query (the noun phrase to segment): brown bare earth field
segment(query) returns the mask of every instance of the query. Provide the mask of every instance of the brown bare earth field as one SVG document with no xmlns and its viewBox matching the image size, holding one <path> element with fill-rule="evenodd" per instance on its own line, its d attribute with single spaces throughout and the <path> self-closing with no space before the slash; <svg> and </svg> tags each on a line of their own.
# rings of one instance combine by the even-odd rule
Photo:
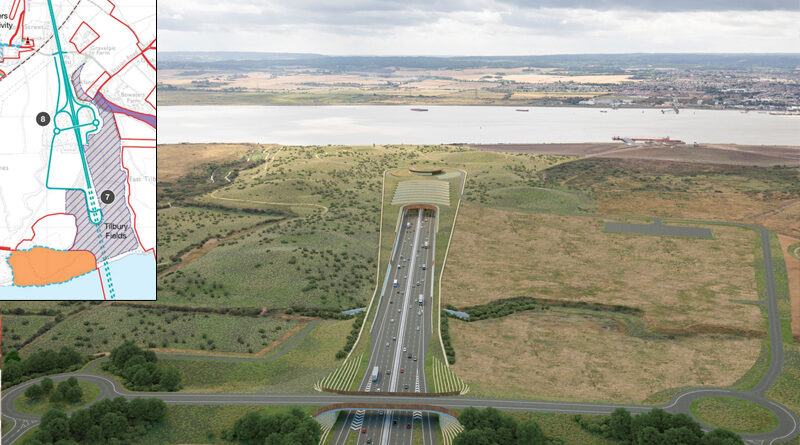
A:
<svg viewBox="0 0 800 445">
<path fill-rule="evenodd" d="M 764 336 L 765 326 L 760 310 L 755 305 L 735 303 L 730 300 L 758 300 L 753 263 L 756 237 L 753 231 L 744 228 L 713 226 L 714 240 L 602 233 L 604 218 L 535 214 L 480 208 L 462 202 L 457 229 L 454 234 L 443 282 L 443 301 L 461 308 L 484 304 L 494 300 L 521 296 L 622 305 L 644 310 L 642 321 L 647 330 L 664 333 L 699 332 L 733 332 L 753 337 Z"/>
<path fill-rule="evenodd" d="M 791 305 L 792 319 L 792 336 L 800 341 L 800 260 L 789 254 L 787 249 L 791 245 L 800 241 L 800 239 L 781 235 L 777 235 L 779 240 L 786 264 Z"/>
<path fill-rule="evenodd" d="M 222 163 L 237 160 L 254 148 L 262 146 L 253 144 L 172 144 L 168 145 L 159 145 L 157 150 L 158 176 L 159 182 L 175 180 L 189 173 L 200 165 L 211 163 Z"/>
<path fill-rule="evenodd" d="M 800 147 L 772 146 L 743 146 L 732 144 L 702 144 L 696 147 L 689 145 L 666 146 L 656 145 L 641 145 L 629 149 L 624 143 L 603 143 L 545 144 L 507 144 L 471 145 L 477 149 L 493 151 L 581 156 L 592 156 L 627 159 L 639 159 L 738 165 L 756 165 L 761 166 L 784 165 L 797 165 L 800 154 Z"/>
<path fill-rule="evenodd" d="M 648 395 L 670 388 L 697 385 L 727 386 L 732 384 L 746 372 L 759 355 L 760 341 L 756 339 L 710 334 L 681 337 L 671 340 L 637 338 L 619 331 L 615 322 L 609 318 L 587 315 L 537 311 L 520 313 L 501 318 L 472 322 L 450 320 L 450 333 L 458 358 L 453 370 L 472 388 L 471 394 L 488 397 L 526 398 L 641 403 Z"/>
</svg>

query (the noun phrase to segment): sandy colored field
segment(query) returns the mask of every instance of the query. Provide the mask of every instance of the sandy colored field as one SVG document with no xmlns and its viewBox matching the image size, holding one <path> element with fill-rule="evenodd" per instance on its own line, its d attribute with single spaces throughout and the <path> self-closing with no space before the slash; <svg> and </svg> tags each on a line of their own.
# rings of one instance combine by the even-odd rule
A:
<svg viewBox="0 0 800 445">
<path fill-rule="evenodd" d="M 778 146 L 754 146 L 730 144 L 701 144 L 697 146 L 683 145 L 667 147 L 663 146 L 641 145 L 631 148 L 622 143 L 609 142 L 603 143 L 506 144 L 477 144 L 471 146 L 480 150 L 521 153 L 552 154 L 582 156 L 601 155 L 608 158 L 639 159 L 735 165 L 756 165 L 760 166 L 793 165 L 800 154 L 800 147 Z"/>
<path fill-rule="evenodd" d="M 529 99 L 552 98 L 572 97 L 587 98 L 595 97 L 599 95 L 606 94 L 606 92 L 583 92 L 579 93 L 561 92 L 514 92 L 511 97 L 513 99 Z"/>
<path fill-rule="evenodd" d="M 524 296 L 624 305 L 644 310 L 643 320 L 647 328 L 665 332 L 689 328 L 695 332 L 718 332 L 731 328 L 753 335 L 764 332 L 764 322 L 758 308 L 754 305 L 734 303 L 729 300 L 758 300 L 753 263 L 756 237 L 752 230 L 732 227 L 712 227 L 715 240 L 602 233 L 603 218 L 535 214 L 478 208 L 470 204 L 462 204 L 459 216 L 459 226 L 454 235 L 443 280 L 443 303 L 450 303 L 460 308 L 487 303 L 497 299 Z"/>
<path fill-rule="evenodd" d="M 231 162 L 240 158 L 260 145 L 250 144 L 173 144 L 169 145 L 159 145 L 157 151 L 158 173 L 158 182 L 172 181 L 191 172 L 195 168 L 203 164 Z"/>
<path fill-rule="evenodd" d="M 791 245 L 800 241 L 800 239 L 788 237 L 789 236 L 778 235 L 779 240 L 786 264 L 789 289 L 791 303 L 792 321 L 792 334 L 795 339 L 800 339 L 800 261 L 789 253 L 787 249 Z"/>
<path fill-rule="evenodd" d="M 450 333 L 459 358 L 453 369 L 472 389 L 471 395 L 480 396 L 640 403 L 649 395 L 669 388 L 696 385 L 730 386 L 746 372 L 759 355 L 760 340 L 709 334 L 666 340 L 644 340 L 619 332 L 613 320 L 603 317 L 547 312 L 524 312 L 501 318 L 468 323 L 450 320 Z"/>
<path fill-rule="evenodd" d="M 526 73 L 522 74 L 505 75 L 504 80 L 514 81 L 520 83 L 548 83 L 565 82 L 586 83 L 609 84 L 614 84 L 629 81 L 637 81 L 629 75 L 597 75 L 569 76 Z"/>
</svg>

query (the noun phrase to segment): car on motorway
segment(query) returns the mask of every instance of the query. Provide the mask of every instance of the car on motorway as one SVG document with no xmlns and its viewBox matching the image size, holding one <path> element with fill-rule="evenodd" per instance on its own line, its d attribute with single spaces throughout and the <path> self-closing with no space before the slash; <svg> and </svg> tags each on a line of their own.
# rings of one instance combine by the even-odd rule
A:
<svg viewBox="0 0 800 445">
<path fill-rule="evenodd" d="M 400 373 L 404 373 L 404 368 L 401 368 L 400 371 Z"/>
<path fill-rule="evenodd" d="M 394 420 L 393 418 L 393 425 L 397 425 L 398 421 L 399 420 L 395 418 Z"/>
<path fill-rule="evenodd" d="M 388 369 L 386 371 L 386 375 L 390 375 L 391 371 L 392 370 Z"/>
<path fill-rule="evenodd" d="M 404 346 L 403 348 L 403 352 L 407 352 L 407 347 Z"/>
<path fill-rule="evenodd" d="M 411 424 L 409 423 L 407 423 L 407 427 L 405 428 L 410 429 L 411 429 Z"/>
<path fill-rule="evenodd" d="M 401 309 L 398 308 L 398 313 L 401 312 Z"/>
<path fill-rule="evenodd" d="M 387 342 L 386 345 L 387 349 L 390 345 L 389 342 Z"/>
<path fill-rule="evenodd" d="M 417 361 L 417 356 L 415 355 L 413 359 L 415 361 Z"/>
<path fill-rule="evenodd" d="M 393 336 L 393 339 L 391 340 L 396 341 L 396 336 Z"/>
<path fill-rule="evenodd" d="M 412 355 L 409 351 L 408 356 L 408 358 L 411 359 L 412 357 Z"/>
<path fill-rule="evenodd" d="M 394 318 L 390 319 L 390 323 L 394 323 L 394 319 L 392 319 Z"/>
<path fill-rule="evenodd" d="M 362 434 L 366 434 L 366 428 L 362 428 L 361 432 Z"/>
<path fill-rule="evenodd" d="M 418 332 L 420 330 L 419 326 L 417 326 L 416 329 Z"/>
<path fill-rule="evenodd" d="M 384 415 L 384 411 L 382 410 L 379 411 L 379 416 L 383 416 Z"/>
<path fill-rule="evenodd" d="M 409 386 L 410 385 L 406 384 L 404 385 L 404 389 L 406 389 L 407 390 Z"/>
<path fill-rule="evenodd" d="M 372 444 L 372 439 L 370 438 L 368 438 L 366 443 L 368 444 Z"/>
</svg>

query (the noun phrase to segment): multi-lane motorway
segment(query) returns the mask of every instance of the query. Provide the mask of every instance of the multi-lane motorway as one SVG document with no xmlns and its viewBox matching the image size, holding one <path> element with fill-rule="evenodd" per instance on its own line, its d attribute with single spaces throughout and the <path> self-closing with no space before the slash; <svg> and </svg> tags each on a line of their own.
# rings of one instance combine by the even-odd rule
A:
<svg viewBox="0 0 800 445">
<path fill-rule="evenodd" d="M 358 391 L 373 392 L 428 392 L 428 384 L 424 370 L 424 362 L 432 330 L 433 265 L 435 233 L 435 216 L 432 210 L 408 209 L 402 216 L 386 280 L 379 302 L 375 322 L 371 327 L 371 352 L 368 367 L 358 386 Z M 413 439 L 415 419 L 422 422 L 421 432 L 424 444 L 435 444 L 437 435 L 431 417 L 425 413 L 403 412 L 375 412 L 359 410 L 345 413 L 334 434 L 333 444 L 344 444 L 349 434 L 357 434 L 357 444 L 411 444 Z M 373 372 L 378 367 L 377 379 L 373 382 Z"/>
</svg>

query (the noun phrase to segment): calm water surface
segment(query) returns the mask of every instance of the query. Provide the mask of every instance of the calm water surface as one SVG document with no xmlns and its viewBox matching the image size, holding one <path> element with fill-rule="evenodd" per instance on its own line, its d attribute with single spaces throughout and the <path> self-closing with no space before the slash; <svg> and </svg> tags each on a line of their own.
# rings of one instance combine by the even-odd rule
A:
<svg viewBox="0 0 800 445">
<path fill-rule="evenodd" d="M 570 107 L 530 107 L 528 112 L 517 112 L 515 107 L 451 106 L 427 106 L 428 112 L 411 112 L 412 106 L 363 106 L 159 106 L 158 143 L 203 142 L 250 142 L 295 145 L 339 145 L 475 143 L 503 143 L 608 142 L 614 136 L 650 138 L 667 136 L 689 142 L 729 143 L 767 145 L 800 145 L 800 116 L 778 116 L 755 112 L 707 110 L 683 110 L 678 114 L 671 113 L 663 114 L 658 110 L 622 109 L 603 112 L 597 109 Z"/>
</svg>

